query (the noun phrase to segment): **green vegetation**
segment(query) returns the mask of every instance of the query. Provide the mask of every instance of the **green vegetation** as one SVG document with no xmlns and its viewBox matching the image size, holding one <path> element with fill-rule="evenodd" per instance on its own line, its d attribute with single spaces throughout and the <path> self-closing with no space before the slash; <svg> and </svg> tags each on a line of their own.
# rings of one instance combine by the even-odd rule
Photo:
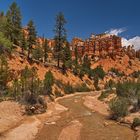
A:
<svg viewBox="0 0 140 140">
<path fill-rule="evenodd" d="M 104 100 L 103 99 L 108 97 L 112 92 L 112 90 L 104 90 L 106 91 L 102 91 L 101 95 L 97 98 L 100 100 Z"/>
<path fill-rule="evenodd" d="M 71 70 L 72 66 L 72 58 L 70 48 L 70 44 L 67 42 L 65 47 L 63 49 L 63 54 L 62 59 L 63 63 L 62 67 L 64 75 L 65 74 L 67 69 L 70 68 Z"/>
<path fill-rule="evenodd" d="M 105 71 L 103 70 L 102 66 L 98 66 L 94 69 L 93 70 L 92 74 L 93 72 L 93 76 L 96 76 L 100 78 L 100 79 L 104 79 L 105 75 Z"/>
<path fill-rule="evenodd" d="M 16 2 L 13 2 L 9 8 L 6 14 L 6 21 L 5 32 L 5 36 L 13 42 L 14 44 L 19 45 L 19 44 L 21 37 L 21 27 L 22 29 L 21 22 L 21 18 L 22 20 L 21 15 L 20 8 L 18 6 Z"/>
<path fill-rule="evenodd" d="M 0 58 L 0 89 L 2 94 L 8 89 L 7 84 L 10 80 L 12 77 L 12 75 L 9 69 L 7 61 L 5 56 L 3 55 L 1 55 Z"/>
<path fill-rule="evenodd" d="M 28 53 L 28 59 L 32 58 L 31 57 L 30 54 L 31 56 L 32 50 L 33 45 L 36 45 L 36 31 L 34 23 L 32 20 L 30 20 L 27 26 L 28 36 L 27 40 L 28 48 L 27 47 Z"/>
<path fill-rule="evenodd" d="M 45 76 L 44 83 L 44 93 L 45 95 L 49 95 L 49 97 L 52 93 L 52 87 L 54 83 L 54 79 L 53 75 L 51 71 L 48 71 Z"/>
<path fill-rule="evenodd" d="M 73 87 L 70 83 L 66 83 L 68 84 L 64 85 L 64 91 L 66 94 L 70 94 L 75 92 Z"/>
<path fill-rule="evenodd" d="M 120 72 L 119 70 L 115 68 L 111 68 L 110 71 L 114 73 L 118 76 L 120 77 L 125 75 L 123 74 L 125 73 Z"/>
<path fill-rule="evenodd" d="M 117 119 L 121 117 L 123 117 L 129 113 L 130 112 L 137 112 L 140 108 L 140 83 L 138 82 L 134 82 L 129 81 L 122 83 L 118 83 L 116 87 L 116 93 L 118 97 L 114 99 L 110 102 L 110 109 L 112 112 L 112 117 L 113 119 Z M 128 110 L 129 105 L 130 106 L 133 108 L 130 110 Z"/>
<path fill-rule="evenodd" d="M 140 118 L 135 118 L 134 117 L 133 122 L 131 126 L 132 130 L 133 129 L 138 126 L 140 126 Z"/>
<path fill-rule="evenodd" d="M 63 13 L 60 12 L 56 17 L 56 22 L 54 30 L 55 34 L 55 38 L 54 36 L 55 42 L 56 43 L 55 46 L 54 52 L 55 51 L 54 55 L 57 60 L 57 65 L 59 69 L 60 65 L 60 61 L 62 58 L 63 52 L 63 48 L 64 44 L 66 41 L 66 31 L 64 26 L 66 23 L 66 21 Z"/>
<path fill-rule="evenodd" d="M 114 98 L 116 99 L 112 99 L 109 105 L 110 109 L 112 113 L 111 118 L 116 120 L 120 118 L 121 117 L 123 117 L 127 115 L 128 113 L 128 104 L 126 99 L 122 98 Z"/>
<path fill-rule="evenodd" d="M 2 54 L 4 50 L 6 51 L 10 51 L 12 47 L 12 42 L 6 38 L 2 32 L 0 32 L 0 48 L 1 46 L 0 51 Z M 2 49 L 2 47 L 3 47 L 3 48 Z"/>
<path fill-rule="evenodd" d="M 89 92 L 90 90 L 89 86 L 88 88 L 87 85 L 84 83 L 80 85 L 76 85 L 74 88 L 75 92 Z"/>
<path fill-rule="evenodd" d="M 140 71 L 134 71 L 131 75 L 133 76 L 131 77 L 138 78 L 140 77 Z"/>
<path fill-rule="evenodd" d="M 63 96 L 61 92 L 62 91 L 60 91 L 57 89 L 55 89 L 54 93 L 56 97 L 62 97 Z"/>
<path fill-rule="evenodd" d="M 44 53 L 44 63 L 48 62 L 47 61 L 49 48 L 48 44 L 48 40 L 46 39 L 44 39 L 43 47 Z"/>
<path fill-rule="evenodd" d="M 43 51 L 40 47 L 36 47 L 38 48 L 33 49 L 32 56 L 32 58 L 36 60 L 43 61 Z"/>
<path fill-rule="evenodd" d="M 113 89 L 111 88 L 116 87 L 116 83 L 111 79 L 106 83 L 105 88 L 108 89 Z"/>
</svg>

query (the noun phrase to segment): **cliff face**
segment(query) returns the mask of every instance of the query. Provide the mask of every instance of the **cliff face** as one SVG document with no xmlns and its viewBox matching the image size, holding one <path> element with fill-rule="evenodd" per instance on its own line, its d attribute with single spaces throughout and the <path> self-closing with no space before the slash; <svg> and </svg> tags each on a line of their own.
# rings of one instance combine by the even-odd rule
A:
<svg viewBox="0 0 140 140">
<path fill-rule="evenodd" d="M 92 35 L 88 40 L 87 38 L 84 42 L 82 39 L 78 38 L 74 38 L 71 43 L 71 46 L 73 55 L 74 55 L 74 51 L 75 47 L 77 47 L 79 55 L 83 56 L 84 54 L 88 54 L 90 56 L 95 55 L 93 56 L 105 57 L 111 55 L 109 56 L 113 56 L 119 54 L 123 49 L 121 41 L 121 38 L 117 36 L 113 35 L 103 34 L 102 34 L 95 36 L 96 35 Z"/>
<path fill-rule="evenodd" d="M 92 34 L 89 39 L 83 40 L 80 38 L 76 38 L 78 37 L 73 38 L 71 42 L 70 43 L 71 52 L 73 57 L 74 57 L 74 52 L 76 47 L 77 48 L 79 56 L 81 57 L 85 55 L 86 53 L 90 57 L 109 58 L 115 59 L 117 55 L 120 56 L 128 55 L 131 59 L 136 58 L 140 58 L 140 50 L 136 51 L 135 49 L 134 51 L 134 46 L 122 46 L 122 38 L 115 35 L 112 35 L 103 33 L 103 34 L 94 35 Z M 53 50 L 55 46 L 55 40 L 53 39 L 47 39 L 48 41 L 48 47 L 51 49 L 49 50 Z M 38 36 L 37 41 L 41 47 L 44 41 L 44 38 Z M 25 34 L 26 38 L 28 34 L 26 27 L 23 30 Z"/>
<path fill-rule="evenodd" d="M 108 58 L 116 59 L 116 56 L 121 56 L 122 58 L 125 54 L 126 55 L 131 59 L 139 58 L 140 60 L 140 50 L 135 50 L 133 45 L 129 46 L 122 46 L 122 38 L 115 35 L 105 34 L 101 34 L 97 35 L 91 35 L 91 37 L 85 40 L 83 40 L 79 38 L 73 38 L 72 42 L 71 43 L 72 56 L 74 57 L 74 52 L 75 48 L 77 48 L 79 56 L 85 56 L 83 55 L 88 54 L 89 57 Z"/>
</svg>

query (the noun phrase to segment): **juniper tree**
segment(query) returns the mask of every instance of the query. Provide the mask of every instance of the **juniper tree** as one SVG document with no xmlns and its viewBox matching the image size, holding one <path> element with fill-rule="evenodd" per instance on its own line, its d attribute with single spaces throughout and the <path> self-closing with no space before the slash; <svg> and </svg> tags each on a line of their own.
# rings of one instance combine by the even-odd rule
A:
<svg viewBox="0 0 140 140">
<path fill-rule="evenodd" d="M 34 23 L 32 20 L 30 20 L 27 26 L 28 35 L 27 40 L 28 46 L 27 50 L 28 48 L 28 59 L 30 59 L 30 56 L 32 52 L 32 49 L 33 45 L 36 45 L 36 38 L 37 34 Z"/>
<path fill-rule="evenodd" d="M 20 6 L 19 8 L 16 2 L 13 2 L 9 8 L 9 9 L 6 14 L 7 24 L 6 22 L 6 27 L 5 31 L 6 29 L 6 34 L 7 38 L 11 40 L 14 44 L 19 45 L 19 41 L 21 36 L 21 27 L 22 29 L 21 25 L 21 21 L 22 17 L 21 18 Z"/>
<path fill-rule="evenodd" d="M 66 23 L 65 17 L 64 17 L 63 13 L 60 12 L 56 17 L 56 22 L 54 30 L 55 34 L 55 38 L 54 36 L 55 42 L 55 50 L 54 48 L 55 52 L 55 57 L 57 60 L 57 66 L 60 67 L 60 62 L 63 51 L 63 46 L 66 40 L 66 30 L 64 26 Z"/>
</svg>

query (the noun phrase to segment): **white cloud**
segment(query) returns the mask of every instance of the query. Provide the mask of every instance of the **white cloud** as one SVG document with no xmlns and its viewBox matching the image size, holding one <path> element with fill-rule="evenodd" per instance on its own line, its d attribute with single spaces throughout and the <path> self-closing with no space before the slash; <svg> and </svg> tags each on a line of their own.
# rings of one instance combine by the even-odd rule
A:
<svg viewBox="0 0 140 140">
<path fill-rule="evenodd" d="M 122 38 L 122 44 L 123 46 L 134 45 L 134 47 L 137 51 L 138 50 L 140 49 L 140 36 L 136 36 L 136 37 L 130 39 Z"/>
<path fill-rule="evenodd" d="M 136 36 L 130 39 L 122 38 L 122 46 L 125 46 L 134 45 L 134 49 L 139 50 L 140 48 L 140 36 Z M 104 32 L 112 35 L 118 35 L 126 31 L 126 28 L 120 28 L 118 29 L 109 29 L 111 30 Z"/>
<path fill-rule="evenodd" d="M 124 28 L 121 28 L 117 29 L 110 29 L 110 30 L 105 32 L 105 33 L 113 35 L 118 35 L 126 31 L 126 29 Z"/>
</svg>

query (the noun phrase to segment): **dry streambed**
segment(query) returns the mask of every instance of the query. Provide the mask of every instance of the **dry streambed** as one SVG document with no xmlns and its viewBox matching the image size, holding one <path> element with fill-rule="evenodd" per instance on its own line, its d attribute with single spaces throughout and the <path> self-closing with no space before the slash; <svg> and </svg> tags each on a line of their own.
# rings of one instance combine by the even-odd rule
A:
<svg viewBox="0 0 140 140">
<path fill-rule="evenodd" d="M 1 118 L 9 120 L 12 120 L 11 123 L 5 121 L 0 127 L 1 132 L 0 139 L 3 140 L 16 140 L 14 139 L 23 140 L 27 139 L 30 140 L 73 140 L 97 140 L 101 139 L 108 140 L 126 140 L 124 139 L 130 140 L 134 140 L 134 132 L 129 128 L 118 124 L 112 121 L 108 120 L 105 116 L 109 115 L 108 106 L 97 99 L 98 97 L 94 92 L 92 93 L 78 94 L 72 95 L 62 98 L 55 100 L 57 102 L 49 103 L 48 108 L 46 113 L 40 115 L 32 116 L 22 116 L 22 112 L 19 110 L 21 109 L 19 105 L 15 103 L 14 104 L 11 109 L 10 116 L 8 117 L 8 113 L 5 109 L 5 105 L 0 105 L 0 109 L 2 109 L 3 113 L 0 113 L 0 121 L 2 122 Z M 11 110 L 16 106 L 17 112 Z M 4 118 L 5 114 L 7 114 L 6 119 Z M 6 104 L 8 103 L 3 103 Z M 8 105 L 7 108 L 8 110 Z"/>
</svg>

